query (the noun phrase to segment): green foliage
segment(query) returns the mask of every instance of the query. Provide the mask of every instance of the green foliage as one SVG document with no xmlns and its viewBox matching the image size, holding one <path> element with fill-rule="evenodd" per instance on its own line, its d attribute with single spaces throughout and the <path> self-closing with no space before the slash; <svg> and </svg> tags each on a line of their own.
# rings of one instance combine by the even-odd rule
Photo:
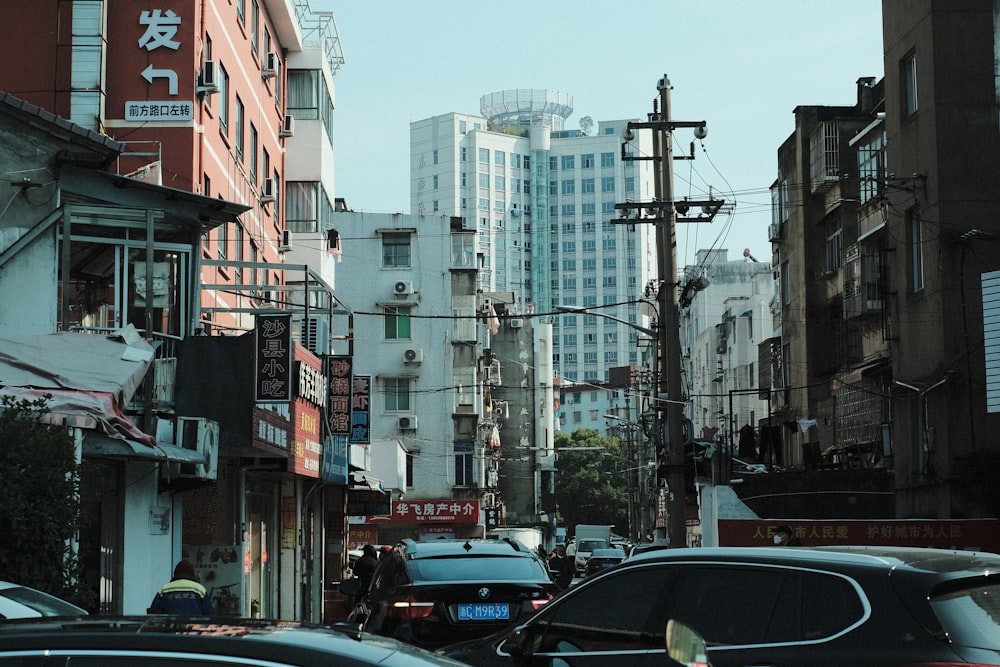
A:
<svg viewBox="0 0 1000 667">
<path fill-rule="evenodd" d="M 624 445 L 616 438 L 604 438 L 594 429 L 579 429 L 570 434 L 560 432 L 555 435 L 554 444 L 558 453 L 556 487 L 556 500 L 560 517 L 571 532 L 574 526 L 579 523 L 603 525 L 610 524 L 615 526 L 615 533 L 624 534 L 628 532 L 628 509 L 627 469 L 631 467 L 627 459 Z M 579 447 L 597 447 L 602 449 L 597 450 L 567 451 Z"/>
<path fill-rule="evenodd" d="M 85 606 L 91 596 L 79 583 L 79 567 L 71 544 L 76 535 L 80 512 L 79 487 L 79 468 L 75 461 L 74 443 L 66 429 L 46 424 L 41 419 L 47 411 L 48 399 L 28 400 L 5 396 L 0 401 L 0 533 L 0 578 L 38 589 Z"/>
</svg>

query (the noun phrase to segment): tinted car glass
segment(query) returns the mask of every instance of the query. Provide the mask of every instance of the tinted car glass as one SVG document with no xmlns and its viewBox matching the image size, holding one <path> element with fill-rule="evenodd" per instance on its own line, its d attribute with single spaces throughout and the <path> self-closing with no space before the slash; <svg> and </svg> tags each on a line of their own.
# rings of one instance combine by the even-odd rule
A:
<svg viewBox="0 0 1000 667">
<path fill-rule="evenodd" d="M 600 578 L 602 585 L 583 588 L 566 595 L 572 597 L 572 604 L 563 604 L 552 608 L 552 614 L 542 613 L 536 618 L 535 638 L 539 643 L 535 649 L 535 653 L 648 649 L 664 649 L 663 639 L 667 619 L 663 612 L 674 577 L 673 572 L 665 568 L 635 568 L 621 572 L 612 572 Z"/>
<path fill-rule="evenodd" d="M 548 575 L 541 562 L 533 558 L 485 557 L 466 558 L 418 559 L 410 562 L 410 575 L 412 579 L 428 582 L 441 581 L 450 581 L 482 578 L 484 572 L 489 572 L 491 580 L 548 580 Z"/>
<path fill-rule="evenodd" d="M 965 588 L 945 594 L 933 596 L 930 601 L 932 607 L 950 637 L 957 643 L 961 645 L 1000 651 L 1000 584 Z"/>
<path fill-rule="evenodd" d="M 15 587 L 0 589 L 0 618 L 7 616 L 12 617 L 19 617 L 23 615 L 17 608 L 12 606 L 11 610 L 5 610 L 4 599 L 9 600 L 25 607 L 43 616 L 74 616 L 86 614 L 85 610 L 70 603 L 40 591 L 25 587 Z"/>
</svg>

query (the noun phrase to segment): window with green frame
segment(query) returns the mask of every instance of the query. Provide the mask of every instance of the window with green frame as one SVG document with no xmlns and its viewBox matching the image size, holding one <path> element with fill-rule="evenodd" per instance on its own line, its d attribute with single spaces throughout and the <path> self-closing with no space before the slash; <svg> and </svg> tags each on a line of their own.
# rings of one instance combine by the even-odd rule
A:
<svg viewBox="0 0 1000 667">
<path fill-rule="evenodd" d="M 384 322 L 385 339 L 410 339 L 411 335 L 411 307 L 407 306 L 392 306 L 386 308 L 386 312 Z"/>
</svg>

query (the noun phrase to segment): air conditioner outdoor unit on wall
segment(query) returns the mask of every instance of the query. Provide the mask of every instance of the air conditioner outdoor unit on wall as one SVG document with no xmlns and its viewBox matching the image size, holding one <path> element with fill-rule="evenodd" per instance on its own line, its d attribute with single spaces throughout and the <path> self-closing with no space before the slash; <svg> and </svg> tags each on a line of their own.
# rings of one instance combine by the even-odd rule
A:
<svg viewBox="0 0 1000 667">
<path fill-rule="evenodd" d="M 276 77 L 280 61 L 277 53 L 273 52 L 267 52 L 263 60 L 261 73 L 262 79 L 267 79 Z"/>
<path fill-rule="evenodd" d="M 398 418 L 398 425 L 400 430 L 416 430 L 418 419 L 416 415 L 405 415 Z"/>
<path fill-rule="evenodd" d="M 210 93 L 218 91 L 218 84 L 216 64 L 214 61 L 208 60 L 203 62 L 202 69 L 200 76 L 198 92 L 205 92 Z"/>
<path fill-rule="evenodd" d="M 178 416 L 176 421 L 175 442 L 178 447 L 194 451 L 205 456 L 206 463 L 171 463 L 165 466 L 164 476 L 192 479 L 213 480 L 217 479 L 219 427 L 216 421 L 198 417 L 184 417 Z"/>
<path fill-rule="evenodd" d="M 278 248 L 278 252 L 286 252 L 291 250 L 292 244 L 292 233 L 288 230 L 282 230 L 281 235 L 280 242 Z"/>
<path fill-rule="evenodd" d="M 291 115 L 285 115 L 279 133 L 279 138 L 286 138 L 294 136 L 295 126 L 295 118 Z"/>
<path fill-rule="evenodd" d="M 413 284 L 409 281 L 397 281 L 394 285 L 393 290 L 394 294 L 400 296 L 410 295 L 414 293 Z"/>
<path fill-rule="evenodd" d="M 410 364 L 419 364 L 423 362 L 424 356 L 424 351 L 420 349 L 407 349 L 404 353 L 404 362 Z"/>
<path fill-rule="evenodd" d="M 272 202 L 276 199 L 278 188 L 277 180 L 273 178 L 266 178 L 263 182 L 261 191 L 260 200 L 263 203 Z"/>
<path fill-rule="evenodd" d="M 511 318 L 508 322 L 510 328 L 515 329 L 522 328 L 524 323 L 522 318 Z"/>
</svg>

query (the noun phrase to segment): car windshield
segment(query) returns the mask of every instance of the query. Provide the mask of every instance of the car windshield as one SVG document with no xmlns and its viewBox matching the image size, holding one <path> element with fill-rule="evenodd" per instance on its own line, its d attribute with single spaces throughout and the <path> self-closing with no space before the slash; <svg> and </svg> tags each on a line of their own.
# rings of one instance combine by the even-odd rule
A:
<svg viewBox="0 0 1000 667">
<path fill-rule="evenodd" d="M 603 541 L 597 540 L 585 540 L 581 542 L 579 547 L 579 551 L 587 552 L 591 552 L 595 549 L 607 548 L 607 543 Z"/>
<path fill-rule="evenodd" d="M 24 587 L 13 587 L 0 590 L 0 596 L 25 606 L 44 616 L 75 616 L 87 613 L 84 609 L 40 591 Z"/>
<path fill-rule="evenodd" d="M 416 559 L 407 562 L 411 580 L 415 582 L 430 581 L 435 582 L 489 579 L 495 581 L 548 581 L 548 576 L 540 562 L 534 558 L 522 557 L 449 557 Z"/>
<path fill-rule="evenodd" d="M 952 641 L 960 645 L 1000 651 L 1000 584 L 994 584 L 967 588 L 932 597 L 930 603 Z"/>
</svg>

